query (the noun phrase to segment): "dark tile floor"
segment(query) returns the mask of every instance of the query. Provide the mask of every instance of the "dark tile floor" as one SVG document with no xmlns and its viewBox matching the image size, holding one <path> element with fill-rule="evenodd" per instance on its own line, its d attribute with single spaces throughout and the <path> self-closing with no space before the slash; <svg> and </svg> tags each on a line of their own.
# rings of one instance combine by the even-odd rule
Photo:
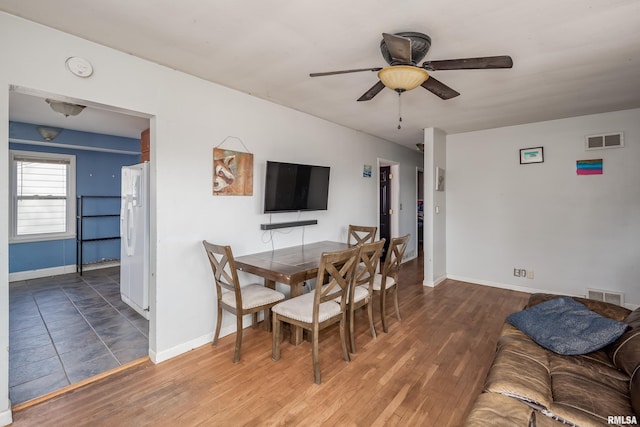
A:
<svg viewBox="0 0 640 427">
<path fill-rule="evenodd" d="M 13 405 L 24 402 L 148 355 L 148 322 L 121 300 L 119 286 L 119 266 L 84 272 L 82 276 L 78 274 L 70 274 L 9 283 L 10 305 L 10 324 L 9 395 Z"/>
</svg>

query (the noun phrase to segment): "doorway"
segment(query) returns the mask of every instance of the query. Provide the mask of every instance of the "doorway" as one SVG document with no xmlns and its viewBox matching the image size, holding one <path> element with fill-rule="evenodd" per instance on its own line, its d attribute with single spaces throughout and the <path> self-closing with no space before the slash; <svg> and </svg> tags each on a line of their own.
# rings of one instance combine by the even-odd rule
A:
<svg viewBox="0 0 640 427">
<path fill-rule="evenodd" d="M 120 267 L 107 267 L 98 261 L 76 274 L 75 257 L 76 239 L 72 236 L 63 240 L 42 240 L 34 242 L 10 242 L 9 325 L 9 395 L 14 407 L 30 400 L 127 364 L 149 354 L 149 322 L 120 300 Z M 149 116 L 24 88 L 11 88 L 9 95 L 9 149 L 29 151 L 35 153 L 63 153 L 76 158 L 75 189 L 84 189 L 73 196 L 87 194 L 86 188 L 91 188 L 91 193 L 117 195 L 119 211 L 120 182 L 118 156 L 139 162 L 140 129 L 149 128 Z M 77 117 L 67 117 L 52 110 L 47 97 L 86 106 Z M 49 140 L 38 128 L 55 129 L 58 133 Z M 127 148 L 122 144 L 135 142 L 137 134 L 138 145 Z M 95 250 L 99 259 L 105 259 L 100 250 Z M 103 145 L 92 146 L 99 139 Z"/>
<path fill-rule="evenodd" d="M 417 230 L 418 252 L 418 256 L 422 254 L 423 249 L 424 233 L 424 173 L 421 168 L 417 168 L 416 172 L 417 206 Z"/>
<path fill-rule="evenodd" d="M 397 237 L 399 210 L 399 164 L 391 161 L 378 159 L 379 181 L 378 216 L 379 238 L 385 238 L 385 245 L 381 256 L 383 260 L 392 237 Z"/>
</svg>

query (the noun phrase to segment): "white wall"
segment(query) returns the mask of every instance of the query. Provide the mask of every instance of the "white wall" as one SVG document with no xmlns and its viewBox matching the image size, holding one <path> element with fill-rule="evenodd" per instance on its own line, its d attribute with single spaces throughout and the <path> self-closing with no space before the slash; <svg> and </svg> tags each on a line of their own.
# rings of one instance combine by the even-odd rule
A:
<svg viewBox="0 0 640 427">
<path fill-rule="evenodd" d="M 375 224 L 377 217 L 377 179 L 362 177 L 363 164 L 376 165 L 378 157 L 388 159 L 400 164 L 401 191 L 400 200 L 406 205 L 415 206 L 415 169 L 422 166 L 422 158 L 416 151 L 261 100 L 0 12 L 0 52 L 3 64 L 0 69 L 0 163 L 8 163 L 8 89 L 11 84 L 48 93 L 143 113 L 152 117 L 151 148 L 152 255 L 151 321 L 150 344 L 153 356 L 158 362 L 211 340 L 215 318 L 215 298 L 210 268 L 201 243 L 203 239 L 232 245 L 237 255 L 271 248 L 272 244 L 259 226 L 271 219 L 262 213 L 262 192 L 265 161 L 269 159 L 331 166 L 329 211 L 302 213 L 300 219 L 317 219 L 319 223 L 304 230 L 304 241 L 345 240 L 348 223 Z M 239 137 L 254 155 L 254 197 L 212 197 L 212 149 L 229 135 Z M 0 174 L 0 329 L 0 424 L 8 422 L 8 324 L 7 205 L 8 175 Z M 88 79 L 76 78 L 65 69 L 64 62 L 68 56 L 82 56 L 93 64 L 96 73 Z M 274 234 L 273 245 L 277 248 L 302 243 L 302 229 L 295 228 Z M 417 240 L 415 233 L 415 209 L 404 209 L 399 220 L 399 234 L 412 233 L 413 251 Z M 271 220 L 278 222 L 297 219 L 298 214 L 277 214 Z M 222 333 L 233 331 L 232 317 L 226 315 Z M 223 146 L 242 150 L 242 146 L 231 139 Z"/>
<path fill-rule="evenodd" d="M 587 287 L 623 292 L 627 303 L 634 307 L 640 303 L 640 109 L 631 110 L 452 135 L 447 137 L 447 277 L 503 287 L 583 296 Z M 585 135 L 624 131 L 625 148 L 585 151 Z M 576 160 L 603 158 L 603 175 L 577 176 Z M 544 146 L 544 163 L 519 165 L 519 148 Z M 513 267 L 534 270 L 534 279 L 513 277 Z"/>
</svg>

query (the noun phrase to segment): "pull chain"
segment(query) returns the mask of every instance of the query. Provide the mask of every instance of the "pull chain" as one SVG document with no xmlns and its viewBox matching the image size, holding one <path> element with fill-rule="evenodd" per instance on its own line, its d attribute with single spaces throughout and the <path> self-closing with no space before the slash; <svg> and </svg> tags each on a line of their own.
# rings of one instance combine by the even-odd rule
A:
<svg viewBox="0 0 640 427">
<path fill-rule="evenodd" d="M 402 100 L 401 96 L 402 92 L 400 91 L 398 91 L 398 97 L 399 95 L 398 102 L 398 124 L 397 129 L 399 130 L 401 129 L 402 115 Z"/>
</svg>

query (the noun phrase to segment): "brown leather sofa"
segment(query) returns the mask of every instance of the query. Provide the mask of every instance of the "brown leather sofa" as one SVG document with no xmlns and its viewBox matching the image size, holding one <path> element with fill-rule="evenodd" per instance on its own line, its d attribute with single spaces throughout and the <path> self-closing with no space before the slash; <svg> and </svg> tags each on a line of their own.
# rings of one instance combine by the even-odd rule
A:
<svg viewBox="0 0 640 427">
<path fill-rule="evenodd" d="M 601 349 L 584 355 L 568 356 L 559 355 L 540 346 L 522 332 L 506 322 L 497 345 L 497 351 L 485 381 L 483 392 L 478 397 L 465 423 L 466 427 L 509 426 L 536 426 L 540 427 L 570 425 L 583 426 L 640 425 L 640 308 L 632 311 L 616 305 L 575 297 L 574 299 L 598 314 L 626 323 L 630 326 L 623 335 L 613 343 Z M 557 295 L 533 294 L 526 307 L 531 307 L 541 302 L 558 297 Z"/>
</svg>

